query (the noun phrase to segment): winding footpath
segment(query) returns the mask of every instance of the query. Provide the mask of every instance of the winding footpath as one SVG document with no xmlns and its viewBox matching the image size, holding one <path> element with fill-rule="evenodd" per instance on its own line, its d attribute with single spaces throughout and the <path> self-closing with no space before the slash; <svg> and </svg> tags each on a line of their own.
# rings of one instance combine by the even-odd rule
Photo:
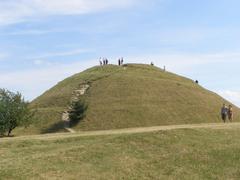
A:
<svg viewBox="0 0 240 180">
<path fill-rule="evenodd" d="M 77 137 L 97 136 L 112 135 L 130 134 L 143 133 L 153 132 L 162 131 L 166 131 L 180 129 L 199 129 L 203 128 L 208 129 L 227 129 L 240 128 L 240 123 L 225 123 L 227 124 L 219 123 L 206 123 L 204 124 L 194 124 L 176 125 L 160 126 L 148 127 L 132 128 L 122 129 L 110 130 L 90 131 L 82 131 L 71 133 L 57 133 L 53 134 L 35 135 L 23 136 L 8 138 L 2 138 L 0 139 L 0 143 L 3 142 L 21 140 L 52 140 L 68 138 Z"/>
</svg>

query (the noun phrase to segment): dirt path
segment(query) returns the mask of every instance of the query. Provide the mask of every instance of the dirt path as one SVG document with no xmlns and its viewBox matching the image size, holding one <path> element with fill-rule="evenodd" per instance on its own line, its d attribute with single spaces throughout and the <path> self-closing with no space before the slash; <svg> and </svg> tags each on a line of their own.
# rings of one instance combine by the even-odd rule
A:
<svg viewBox="0 0 240 180">
<path fill-rule="evenodd" d="M 179 129 L 197 129 L 201 128 L 216 129 L 225 129 L 240 128 L 240 123 L 229 123 L 225 124 L 221 123 L 210 123 L 206 124 L 193 124 L 179 125 L 159 126 L 149 127 L 135 128 L 121 129 L 111 130 L 91 131 L 85 131 L 73 133 L 62 133 L 50 134 L 40 135 L 22 136 L 10 138 L 6 138 L 0 139 L 0 143 L 3 142 L 14 140 L 51 140 L 68 138 L 75 137 L 97 136 L 110 135 L 126 134 L 143 133 L 161 131 L 165 131 Z"/>
</svg>

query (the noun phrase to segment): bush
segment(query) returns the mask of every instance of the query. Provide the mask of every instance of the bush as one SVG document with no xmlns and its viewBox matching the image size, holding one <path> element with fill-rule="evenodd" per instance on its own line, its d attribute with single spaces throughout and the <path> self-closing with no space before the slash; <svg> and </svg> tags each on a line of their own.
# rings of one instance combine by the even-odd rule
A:
<svg viewBox="0 0 240 180">
<path fill-rule="evenodd" d="M 76 125 L 81 120 L 85 117 L 85 113 L 88 107 L 85 102 L 84 100 L 80 100 L 72 102 L 71 107 L 69 113 L 70 125 L 71 127 Z"/>
</svg>

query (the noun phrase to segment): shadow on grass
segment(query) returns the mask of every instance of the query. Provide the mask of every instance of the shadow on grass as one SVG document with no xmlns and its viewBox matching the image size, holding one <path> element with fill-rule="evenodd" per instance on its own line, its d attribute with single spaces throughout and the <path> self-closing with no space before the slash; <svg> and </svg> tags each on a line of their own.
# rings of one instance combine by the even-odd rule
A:
<svg viewBox="0 0 240 180">
<path fill-rule="evenodd" d="M 69 123 L 69 127 L 71 128 L 79 124 L 81 120 L 83 120 L 85 118 L 87 109 L 88 109 L 88 105 L 82 100 L 78 100 L 80 101 L 73 102 L 72 106 L 72 110 L 69 113 L 69 119 L 70 119 Z"/>
<path fill-rule="evenodd" d="M 70 120 L 69 125 L 70 128 L 72 128 L 76 126 L 85 118 L 85 114 L 83 115 L 79 118 L 78 119 Z"/>
<path fill-rule="evenodd" d="M 56 123 L 51 125 L 51 126 L 47 128 L 42 130 L 41 133 L 43 134 L 50 133 L 65 132 L 67 131 L 63 128 L 65 128 L 65 122 L 64 121 L 60 121 Z"/>
<path fill-rule="evenodd" d="M 15 135 L 8 135 L 10 136 L 4 135 L 0 135 L 0 138 L 6 138 L 15 137 Z"/>
<path fill-rule="evenodd" d="M 63 132 L 67 132 L 66 128 L 71 128 L 79 124 L 81 120 L 85 119 L 86 111 L 88 109 L 88 105 L 86 104 L 84 100 L 80 100 L 80 99 L 77 101 L 72 102 L 71 109 L 71 111 L 68 111 L 69 115 L 69 121 L 64 121 L 62 120 L 55 123 L 46 128 L 41 131 L 41 134 L 52 133 Z"/>
</svg>

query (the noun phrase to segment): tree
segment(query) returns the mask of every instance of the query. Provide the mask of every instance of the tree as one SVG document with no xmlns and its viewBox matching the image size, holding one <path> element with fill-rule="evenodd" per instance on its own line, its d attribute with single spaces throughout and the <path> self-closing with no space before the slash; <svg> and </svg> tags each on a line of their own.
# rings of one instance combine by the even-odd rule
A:
<svg viewBox="0 0 240 180">
<path fill-rule="evenodd" d="M 79 99 L 79 100 L 72 102 L 71 107 L 69 112 L 70 126 L 74 126 L 75 125 L 81 120 L 85 117 L 85 113 L 88 107 L 85 102 L 84 100 Z"/>
<path fill-rule="evenodd" d="M 3 135 L 4 133 L 7 129 L 7 119 L 5 118 L 7 115 L 7 111 L 6 104 L 1 101 L 0 102 L 0 135 Z"/>
<path fill-rule="evenodd" d="M 19 126 L 28 126 L 30 123 L 34 114 L 28 107 L 29 103 L 25 101 L 21 94 L 18 92 L 19 93 L 14 93 L 4 89 L 0 89 L 0 135 L 4 135 L 6 132 L 9 137 L 11 134 L 12 130 Z"/>
</svg>

